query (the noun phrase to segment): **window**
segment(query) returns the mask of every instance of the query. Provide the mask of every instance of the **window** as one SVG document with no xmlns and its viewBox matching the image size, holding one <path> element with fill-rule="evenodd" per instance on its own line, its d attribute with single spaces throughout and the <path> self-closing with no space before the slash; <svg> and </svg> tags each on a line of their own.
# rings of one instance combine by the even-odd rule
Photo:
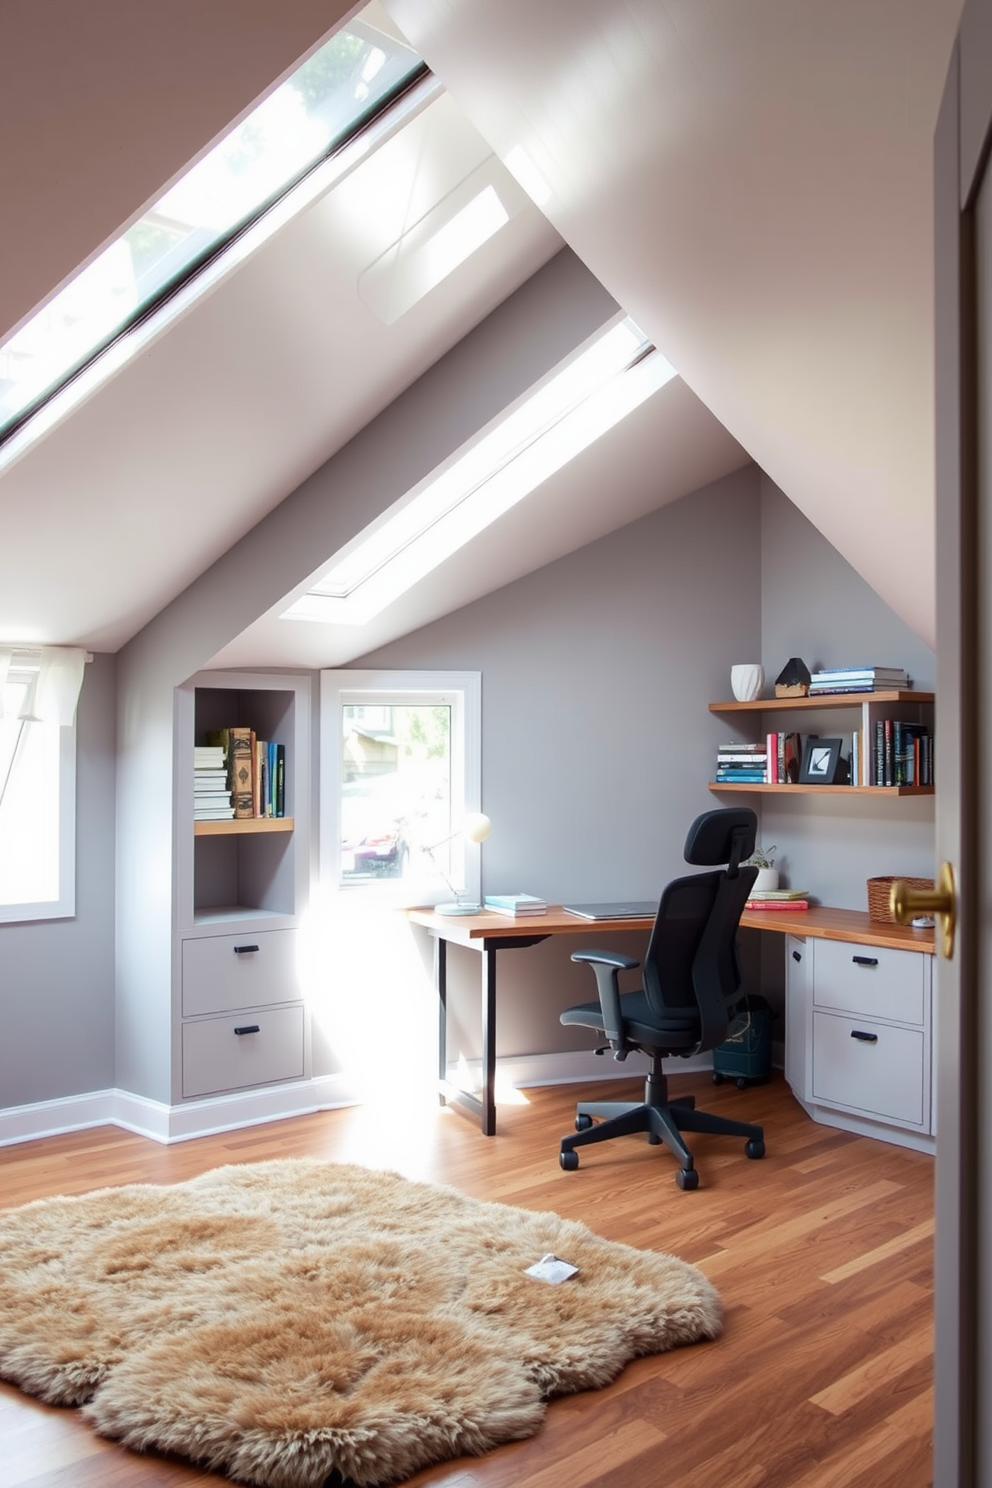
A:
<svg viewBox="0 0 992 1488">
<path fill-rule="evenodd" d="M 321 726 L 321 877 L 324 890 L 372 896 L 398 904 L 420 903 L 465 892 L 478 898 L 480 883 L 480 849 L 460 831 L 467 814 L 479 811 L 481 763 L 481 683 L 478 673 L 444 673 L 335 671 L 322 673 Z"/>
<path fill-rule="evenodd" d="M 420 57 L 389 34 L 358 16 L 349 21 L 188 171 L 130 227 L 121 234 L 0 347 L 0 444 L 18 429 L 56 393 L 113 346 L 121 353 L 114 364 L 141 347 L 138 337 L 129 334 L 198 275 L 322 161 L 332 157 L 428 70 Z"/>
<path fill-rule="evenodd" d="M 18 657 L 0 652 L 0 795 L 0 923 L 66 917 L 74 915 L 75 821 L 75 725 L 21 715 L 49 710 L 35 709 L 31 703 L 38 688 L 38 666 L 21 663 Z"/>
</svg>

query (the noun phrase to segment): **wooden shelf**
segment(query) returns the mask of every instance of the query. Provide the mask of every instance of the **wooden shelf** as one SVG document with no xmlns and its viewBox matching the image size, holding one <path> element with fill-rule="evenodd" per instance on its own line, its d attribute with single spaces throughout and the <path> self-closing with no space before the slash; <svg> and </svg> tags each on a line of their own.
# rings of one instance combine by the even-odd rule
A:
<svg viewBox="0 0 992 1488">
<path fill-rule="evenodd" d="M 710 782 L 708 787 L 711 792 L 744 792 L 777 793 L 789 795 L 806 794 L 835 794 L 847 796 L 900 797 L 914 796 L 929 797 L 934 795 L 934 786 L 862 786 L 801 784 L 797 783 L 785 785 L 748 782 Z"/>
<path fill-rule="evenodd" d="M 816 709 L 846 707 L 859 707 L 865 703 L 907 703 L 931 705 L 935 702 L 935 694 L 911 689 L 854 693 L 833 693 L 816 697 L 768 698 L 749 701 L 732 701 L 711 703 L 708 710 L 714 713 L 780 711 L 799 709 Z"/>
<path fill-rule="evenodd" d="M 281 818 L 239 818 L 224 820 L 194 820 L 194 836 L 237 835 L 248 834 L 293 832 L 295 827 L 294 819 L 290 817 Z"/>
</svg>

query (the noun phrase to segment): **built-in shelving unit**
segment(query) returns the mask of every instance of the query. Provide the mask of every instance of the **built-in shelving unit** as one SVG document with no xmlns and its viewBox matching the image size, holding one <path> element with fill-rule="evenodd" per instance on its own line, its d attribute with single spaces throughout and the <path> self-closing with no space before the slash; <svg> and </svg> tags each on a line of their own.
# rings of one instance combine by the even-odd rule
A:
<svg viewBox="0 0 992 1488">
<path fill-rule="evenodd" d="M 787 698 L 779 697 L 746 701 L 713 702 L 708 706 L 711 713 L 723 715 L 741 714 L 754 716 L 767 713 L 814 712 L 843 709 L 860 712 L 862 737 L 867 741 L 876 722 L 888 718 L 908 719 L 913 713 L 913 721 L 933 721 L 934 693 L 904 689 L 858 693 L 841 693 Z M 933 785 L 898 785 L 888 786 L 853 784 L 827 785 L 791 783 L 785 784 L 766 784 L 750 782 L 710 782 L 709 789 L 715 793 L 760 793 L 796 795 L 800 794 L 883 797 L 887 798 L 933 796 Z"/>
<path fill-rule="evenodd" d="M 193 821 L 193 836 L 225 836 L 264 833 L 293 832 L 295 828 L 295 819 L 290 816 L 280 818 L 260 818 L 219 820 L 205 820 Z"/>
</svg>

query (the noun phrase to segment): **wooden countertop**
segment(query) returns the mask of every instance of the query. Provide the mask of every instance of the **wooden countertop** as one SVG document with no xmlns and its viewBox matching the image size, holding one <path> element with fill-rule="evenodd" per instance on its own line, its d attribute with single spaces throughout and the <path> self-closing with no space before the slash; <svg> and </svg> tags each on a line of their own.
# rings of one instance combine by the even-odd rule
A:
<svg viewBox="0 0 992 1488">
<path fill-rule="evenodd" d="M 775 911 L 744 910 L 740 927 L 898 949 L 934 952 L 934 930 L 913 928 L 869 918 L 868 912 L 812 905 L 807 911 Z"/>
<path fill-rule="evenodd" d="M 444 916 L 427 907 L 407 910 L 408 919 L 457 944 L 478 946 L 479 941 L 574 934 L 580 936 L 636 930 L 648 931 L 653 921 L 644 918 L 590 921 L 566 912 L 559 906 L 549 906 L 547 914 L 512 917 L 489 911 L 469 916 Z M 828 939 L 903 950 L 934 951 L 934 930 L 916 929 L 871 919 L 866 911 L 814 906 L 805 911 L 743 911 L 741 928 Z"/>
</svg>

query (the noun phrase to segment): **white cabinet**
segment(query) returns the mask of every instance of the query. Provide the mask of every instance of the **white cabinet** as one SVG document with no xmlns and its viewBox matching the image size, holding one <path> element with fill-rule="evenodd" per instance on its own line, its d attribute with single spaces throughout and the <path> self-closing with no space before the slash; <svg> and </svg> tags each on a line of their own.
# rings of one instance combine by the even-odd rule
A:
<svg viewBox="0 0 992 1488">
<path fill-rule="evenodd" d="M 297 964 L 298 925 L 307 901 L 310 877 L 310 679 L 282 674 L 202 673 L 176 691 L 176 885 L 174 1003 L 175 1029 L 174 1083 L 181 1101 L 307 1078 L 309 1038 Z M 208 733 L 237 725 L 249 725 L 259 738 L 282 745 L 285 753 L 285 817 L 216 822 L 193 822 L 193 745 L 206 743 Z"/>
<path fill-rule="evenodd" d="M 786 1076 L 795 1095 L 816 1120 L 932 1151 L 932 953 L 792 936 L 787 938 Z"/>
</svg>

